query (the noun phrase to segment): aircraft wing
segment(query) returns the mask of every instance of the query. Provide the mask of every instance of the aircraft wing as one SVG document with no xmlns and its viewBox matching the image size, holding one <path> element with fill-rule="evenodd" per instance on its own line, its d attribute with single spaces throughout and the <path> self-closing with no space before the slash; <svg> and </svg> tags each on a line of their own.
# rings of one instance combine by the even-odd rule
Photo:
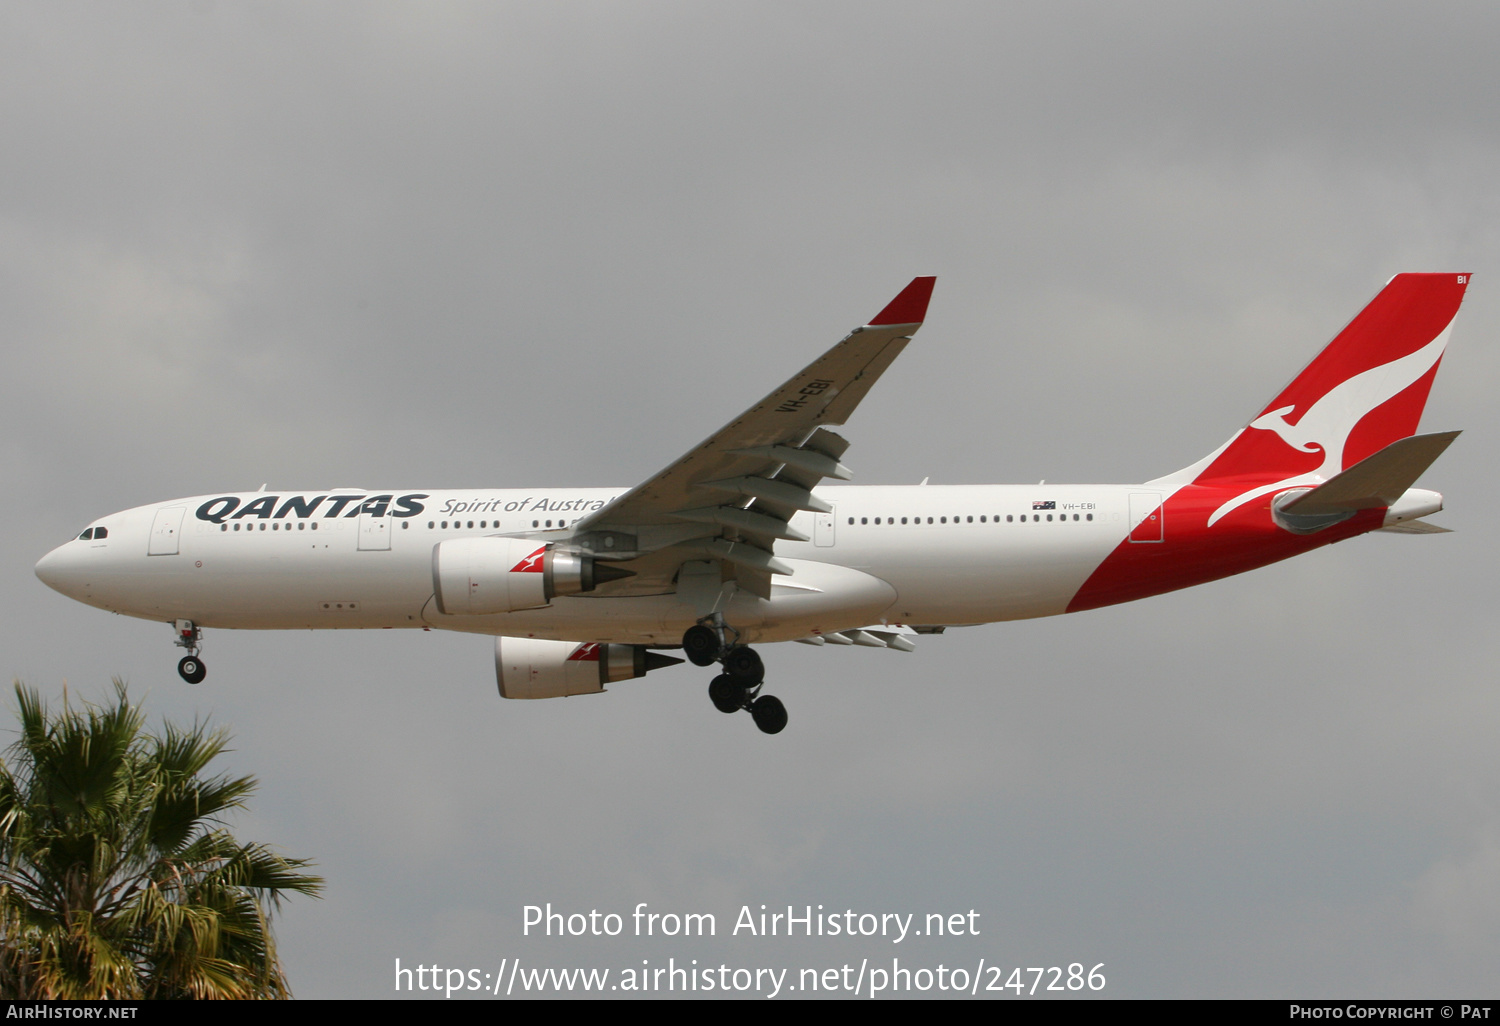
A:
<svg viewBox="0 0 1500 1026">
<path fill-rule="evenodd" d="M 770 394 L 685 455 L 608 506 L 574 525 L 575 540 L 599 558 L 631 560 L 669 548 L 658 568 L 632 566 L 638 577 L 620 590 L 638 591 L 652 586 L 651 577 L 674 574 L 683 559 L 720 559 L 732 566 L 742 587 L 769 598 L 770 574 L 791 572 L 773 557 L 776 539 L 807 540 L 787 523 L 798 510 L 827 511 L 828 507 L 811 495 L 811 489 L 826 476 L 846 480 L 851 474 L 839 461 L 849 444 L 827 426 L 843 424 L 923 321 L 936 278 L 917 277 L 880 312 Z"/>
</svg>

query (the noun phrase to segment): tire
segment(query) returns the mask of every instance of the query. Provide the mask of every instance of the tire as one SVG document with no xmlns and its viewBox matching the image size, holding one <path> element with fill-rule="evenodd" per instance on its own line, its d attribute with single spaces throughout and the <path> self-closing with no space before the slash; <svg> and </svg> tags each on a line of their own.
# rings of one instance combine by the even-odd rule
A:
<svg viewBox="0 0 1500 1026">
<path fill-rule="evenodd" d="M 186 656 L 178 663 L 178 671 L 181 677 L 189 684 L 199 684 L 206 678 L 206 668 L 202 661 L 194 656 Z"/>
<path fill-rule="evenodd" d="M 713 678 L 709 686 L 709 696 L 715 707 L 720 711 L 727 714 L 734 713 L 744 707 L 746 696 L 746 689 L 725 673 Z"/>
<path fill-rule="evenodd" d="M 764 695 L 751 704 L 750 711 L 757 727 L 764 733 L 773 734 L 781 732 L 787 726 L 788 716 L 784 705 L 776 696 Z"/>
<path fill-rule="evenodd" d="M 720 646 L 716 633 L 711 629 L 702 625 L 695 625 L 687 630 L 684 634 L 682 643 L 685 655 L 694 665 L 706 667 L 711 665 L 719 658 Z"/>
<path fill-rule="evenodd" d="M 761 683 L 764 679 L 764 665 L 759 655 L 750 647 L 740 646 L 730 650 L 724 660 L 725 671 L 745 686 L 753 686 Z"/>
</svg>

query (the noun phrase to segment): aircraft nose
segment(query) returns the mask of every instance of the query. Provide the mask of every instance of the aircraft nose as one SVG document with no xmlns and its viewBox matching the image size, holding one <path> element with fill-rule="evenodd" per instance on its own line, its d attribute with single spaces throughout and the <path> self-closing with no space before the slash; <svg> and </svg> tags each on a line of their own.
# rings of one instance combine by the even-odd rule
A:
<svg viewBox="0 0 1500 1026">
<path fill-rule="evenodd" d="M 44 583 L 55 590 L 72 597 L 71 578 L 70 570 L 76 570 L 76 560 L 68 550 L 70 545 L 64 545 L 53 550 L 41 558 L 35 566 L 35 574 Z"/>
</svg>

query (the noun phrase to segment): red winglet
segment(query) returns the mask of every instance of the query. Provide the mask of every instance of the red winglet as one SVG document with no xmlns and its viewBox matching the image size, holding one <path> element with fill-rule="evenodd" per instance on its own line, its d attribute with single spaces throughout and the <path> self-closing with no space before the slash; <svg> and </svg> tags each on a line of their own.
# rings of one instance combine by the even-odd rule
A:
<svg viewBox="0 0 1500 1026">
<path fill-rule="evenodd" d="M 916 278 L 874 318 L 869 322 L 869 326 L 921 323 L 924 319 L 936 280 L 935 276 L 925 276 Z"/>
</svg>

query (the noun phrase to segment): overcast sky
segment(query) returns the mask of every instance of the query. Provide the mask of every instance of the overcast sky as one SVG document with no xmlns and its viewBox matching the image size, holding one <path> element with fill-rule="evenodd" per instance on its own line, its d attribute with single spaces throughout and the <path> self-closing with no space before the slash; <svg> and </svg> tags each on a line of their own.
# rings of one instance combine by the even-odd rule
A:
<svg viewBox="0 0 1500 1026">
<path fill-rule="evenodd" d="M 816 968 L 854 964 L 1049 966 L 1104 963 L 1108 996 L 1442 996 L 1493 992 L 1500 947 L 1500 701 L 1496 677 L 1496 330 L 1500 317 L 1500 8 L 1488 3 L 232 3 L 0 6 L 0 477 L 9 495 L 0 552 L 5 670 L 44 691 L 102 696 L 119 674 L 152 716 L 230 724 L 237 740 L 225 766 L 263 781 L 237 832 L 318 862 L 328 893 L 285 905 L 276 930 L 294 993 L 304 997 L 392 995 L 395 962 L 456 967 L 682 964 Z M 502 702 L 488 639 L 432 632 L 208 632 L 204 685 L 182 684 L 169 628 L 76 605 L 34 579 L 34 561 L 95 517 L 138 504 L 235 489 L 631 486 L 703 438 L 874 313 L 915 274 L 939 276 L 928 323 L 845 428 L 857 483 L 1140 481 L 1193 462 L 1246 422 L 1395 272 L 1475 272 L 1422 426 L 1466 432 L 1420 483 L 1447 496 L 1446 537 L 1368 536 L 1224 582 L 1104 611 L 952 631 L 915 652 L 767 647 L 768 677 L 792 718 L 774 739 L 709 705 L 705 671 L 679 667 L 576 701 Z M 741 904 L 907 913 L 979 911 L 981 935 L 938 942 L 727 937 Z M 713 912 L 715 940 L 522 938 L 522 906 L 550 902 L 561 910 Z"/>
</svg>

